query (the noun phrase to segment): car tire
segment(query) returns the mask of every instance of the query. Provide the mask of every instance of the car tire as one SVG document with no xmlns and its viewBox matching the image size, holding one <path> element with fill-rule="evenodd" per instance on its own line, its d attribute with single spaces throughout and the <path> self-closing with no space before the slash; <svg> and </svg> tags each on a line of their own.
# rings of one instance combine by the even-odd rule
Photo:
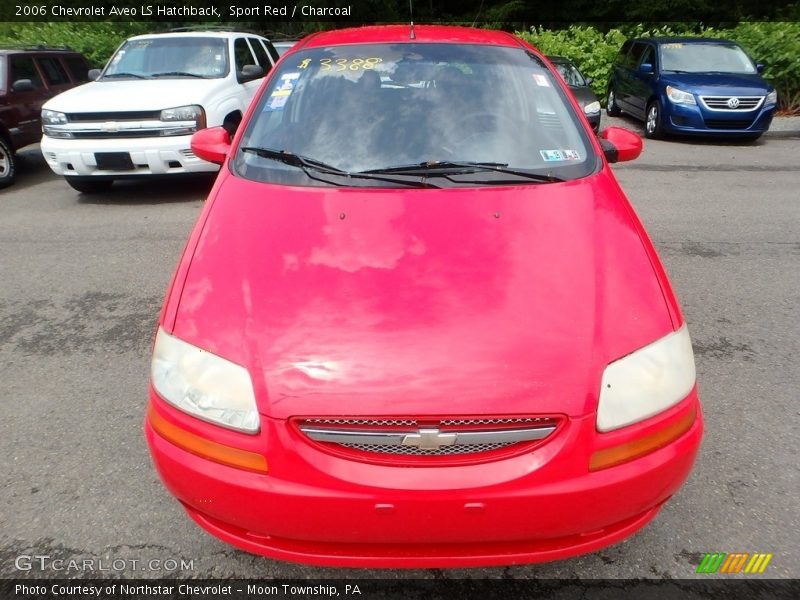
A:
<svg viewBox="0 0 800 600">
<path fill-rule="evenodd" d="M 645 137 L 652 139 L 657 139 L 663 137 L 662 110 L 660 102 L 656 99 L 651 101 L 647 106 L 645 117 Z"/>
<path fill-rule="evenodd" d="M 0 137 L 0 188 L 4 188 L 11 185 L 14 181 L 16 176 L 16 157 L 10 144 L 2 137 Z"/>
<path fill-rule="evenodd" d="M 620 116 L 621 110 L 616 102 L 616 95 L 613 86 L 609 86 L 607 97 L 607 101 L 606 112 L 608 116 L 615 117 Z"/>
<path fill-rule="evenodd" d="M 106 191 L 113 185 L 113 179 L 100 179 L 76 177 L 66 177 L 65 179 L 72 188 L 82 193 L 91 194 Z"/>
</svg>

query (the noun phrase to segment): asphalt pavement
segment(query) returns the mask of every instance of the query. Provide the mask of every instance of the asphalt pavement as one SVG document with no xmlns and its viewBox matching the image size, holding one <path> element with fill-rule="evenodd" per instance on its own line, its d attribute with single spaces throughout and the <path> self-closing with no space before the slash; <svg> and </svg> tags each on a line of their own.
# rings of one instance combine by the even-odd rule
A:
<svg viewBox="0 0 800 600">
<path fill-rule="evenodd" d="M 797 314 L 800 291 L 800 194 L 800 129 L 789 120 L 754 144 L 649 140 L 640 159 L 613 168 L 657 247 L 681 301 L 693 338 L 707 431 L 696 466 L 688 482 L 651 524 L 627 541 L 591 555 L 549 564 L 487 569 L 389 571 L 321 569 L 278 562 L 240 552 L 200 531 L 161 485 L 150 462 L 141 429 L 146 397 L 150 342 L 168 281 L 210 185 L 208 178 L 164 183 L 126 183 L 101 196 L 82 196 L 49 172 L 35 147 L 24 151 L 18 183 L 0 194 L 0 459 L 0 577 L 127 576 L 150 577 L 272 577 L 691 578 L 705 552 L 773 552 L 768 576 L 800 578 L 798 439 L 800 415 L 800 331 Z M 56 570 L 55 559 L 81 563 L 79 570 Z M 636 130 L 636 122 L 604 117 L 604 126 L 617 123 Z"/>
</svg>

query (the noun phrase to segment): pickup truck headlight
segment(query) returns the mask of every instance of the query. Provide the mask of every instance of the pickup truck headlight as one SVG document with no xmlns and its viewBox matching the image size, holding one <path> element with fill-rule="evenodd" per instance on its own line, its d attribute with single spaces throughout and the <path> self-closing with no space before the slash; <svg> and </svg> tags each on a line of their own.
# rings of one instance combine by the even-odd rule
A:
<svg viewBox="0 0 800 600">
<path fill-rule="evenodd" d="M 601 432 L 608 432 L 638 422 L 662 412 L 684 399 L 695 385 L 696 373 L 690 337 L 685 323 L 680 329 L 640 349 L 609 364 L 603 372 L 597 417 L 597 429 Z"/>
<path fill-rule="evenodd" d="M 776 104 L 777 104 L 777 92 L 776 90 L 772 90 L 772 91 L 768 93 L 765 99 L 765 106 L 772 106 Z"/>
<path fill-rule="evenodd" d="M 584 106 L 584 113 L 587 115 L 593 115 L 601 112 L 601 107 L 599 101 L 594 101 L 589 103 Z"/>
<path fill-rule="evenodd" d="M 671 86 L 667 86 L 666 89 L 667 96 L 671 102 L 678 104 L 696 105 L 696 101 L 693 94 L 678 89 Z"/>
<path fill-rule="evenodd" d="M 69 122 L 65 113 L 44 109 L 41 112 L 42 130 L 43 134 L 51 138 L 72 138 L 73 134 L 69 131 L 59 126 L 65 125 Z"/>
<path fill-rule="evenodd" d="M 41 112 L 41 120 L 44 125 L 63 125 L 69 123 L 66 114 L 60 112 L 44 109 Z"/>
<path fill-rule="evenodd" d="M 202 107 L 197 105 L 189 105 L 161 110 L 160 121 L 170 123 L 181 123 L 186 125 L 182 127 L 169 128 L 162 130 L 162 135 L 166 136 L 173 135 L 188 135 L 206 127 L 206 120 L 205 113 Z"/>
<path fill-rule="evenodd" d="M 153 387 L 163 399 L 182 411 L 218 425 L 248 433 L 258 433 L 260 425 L 252 384 L 248 371 L 243 367 L 172 336 L 159 327 L 156 337 L 151 366 L 151 378 Z"/>
</svg>

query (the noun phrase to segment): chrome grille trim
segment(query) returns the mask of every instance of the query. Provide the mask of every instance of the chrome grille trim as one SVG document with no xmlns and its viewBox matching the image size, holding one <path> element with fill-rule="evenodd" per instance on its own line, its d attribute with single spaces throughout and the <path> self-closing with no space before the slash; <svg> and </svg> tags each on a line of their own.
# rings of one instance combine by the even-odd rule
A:
<svg viewBox="0 0 800 600">
<path fill-rule="evenodd" d="M 477 430 L 459 431 L 446 430 L 442 431 L 435 427 L 427 428 L 423 427 L 416 431 L 372 431 L 357 429 L 330 429 L 304 426 L 299 429 L 312 440 L 343 445 L 358 445 L 374 451 L 378 448 L 415 447 L 421 450 L 439 450 L 450 449 L 454 446 L 467 446 L 478 447 L 490 444 L 505 446 L 522 442 L 541 440 L 549 435 L 556 429 L 555 425 L 531 428 L 481 431 Z M 481 451 L 474 448 L 470 451 Z"/>
<path fill-rule="evenodd" d="M 367 419 L 345 418 L 312 418 L 303 420 L 304 423 L 311 423 L 325 425 L 353 425 L 376 426 L 416 426 L 418 421 L 407 419 Z"/>
<path fill-rule="evenodd" d="M 757 110 L 764 102 L 765 96 L 699 96 L 699 97 L 705 108 L 711 111 L 726 112 L 740 112 Z M 728 107 L 728 101 L 735 97 L 740 104 L 735 108 Z"/>
</svg>

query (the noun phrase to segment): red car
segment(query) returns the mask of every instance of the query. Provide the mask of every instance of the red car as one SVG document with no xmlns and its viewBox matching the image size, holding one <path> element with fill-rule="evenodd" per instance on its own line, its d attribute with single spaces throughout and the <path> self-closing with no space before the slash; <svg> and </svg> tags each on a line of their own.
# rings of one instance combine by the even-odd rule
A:
<svg viewBox="0 0 800 600">
<path fill-rule="evenodd" d="M 626 538 L 650 521 L 690 474 L 703 430 L 690 337 L 672 289 L 650 241 L 609 168 L 609 161 L 634 159 L 641 151 L 641 138 L 623 129 L 608 128 L 597 139 L 563 81 L 535 49 L 508 33 L 467 28 L 386 26 L 331 31 L 307 37 L 290 50 L 265 82 L 232 142 L 221 127 L 197 132 L 191 144 L 196 155 L 223 165 L 170 285 L 155 341 L 145 432 L 161 480 L 202 528 L 236 547 L 274 558 L 322 565 L 400 567 L 504 565 L 559 559 L 597 550 Z"/>
</svg>

